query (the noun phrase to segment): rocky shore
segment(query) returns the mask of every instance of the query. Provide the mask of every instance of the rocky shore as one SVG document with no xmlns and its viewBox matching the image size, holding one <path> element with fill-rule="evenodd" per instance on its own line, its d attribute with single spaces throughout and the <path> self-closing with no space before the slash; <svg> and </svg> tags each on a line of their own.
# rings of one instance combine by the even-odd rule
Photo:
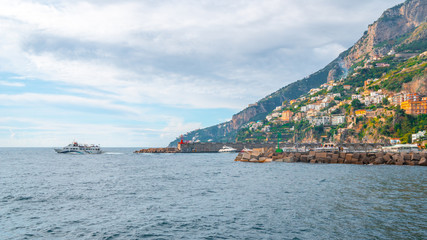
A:
<svg viewBox="0 0 427 240">
<path fill-rule="evenodd" d="M 254 150 L 239 153 L 235 160 L 235 161 L 259 163 L 276 162 L 284 162 L 323 163 L 348 164 L 354 164 L 377 165 L 381 164 L 396 165 L 414 165 L 427 166 L 427 152 L 411 153 L 396 153 L 374 152 L 318 152 L 314 151 L 304 152 L 292 152 L 276 153 L 274 148 L 259 148 Z"/>
</svg>

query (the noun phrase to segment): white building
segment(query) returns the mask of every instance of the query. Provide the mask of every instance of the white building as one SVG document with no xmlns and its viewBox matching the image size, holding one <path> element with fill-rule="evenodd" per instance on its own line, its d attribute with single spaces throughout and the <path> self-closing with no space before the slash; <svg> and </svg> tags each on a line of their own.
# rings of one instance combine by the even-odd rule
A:
<svg viewBox="0 0 427 240">
<path fill-rule="evenodd" d="M 314 117 L 309 120 L 311 124 L 315 125 L 316 126 L 326 125 L 330 125 L 330 117 L 328 116 L 321 116 L 317 117 Z"/>
<path fill-rule="evenodd" d="M 343 115 L 334 115 L 333 117 L 332 115 L 331 121 L 331 125 L 339 125 L 344 123 L 345 121 L 345 116 Z"/>
<path fill-rule="evenodd" d="M 271 128 L 270 125 L 268 125 L 264 126 L 261 130 L 263 132 L 270 132 Z"/>
<path fill-rule="evenodd" d="M 312 88 L 314 89 L 310 89 L 309 94 L 312 95 L 320 91 L 322 89 L 318 88 Z"/>
<path fill-rule="evenodd" d="M 358 94 L 354 94 L 351 96 L 352 100 L 356 99 L 361 100 L 363 99 L 362 95 Z"/>
<path fill-rule="evenodd" d="M 418 133 L 414 134 L 412 134 L 412 142 L 414 142 L 418 140 L 419 140 L 425 136 L 426 132 L 427 131 L 419 131 Z"/>
<path fill-rule="evenodd" d="M 280 116 L 280 113 L 279 112 L 275 112 L 270 115 L 274 118 L 276 118 Z"/>
<path fill-rule="evenodd" d="M 248 129 L 251 131 L 253 131 L 257 129 L 264 124 L 262 122 L 258 122 L 254 124 Z"/>
</svg>

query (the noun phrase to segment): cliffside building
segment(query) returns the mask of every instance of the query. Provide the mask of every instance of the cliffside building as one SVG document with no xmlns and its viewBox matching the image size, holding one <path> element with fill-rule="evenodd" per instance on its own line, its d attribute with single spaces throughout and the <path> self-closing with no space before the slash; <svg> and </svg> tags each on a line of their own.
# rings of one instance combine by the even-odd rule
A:
<svg viewBox="0 0 427 240">
<path fill-rule="evenodd" d="M 365 116 L 367 112 L 365 111 L 367 110 L 356 110 L 355 113 L 356 116 Z"/>
<path fill-rule="evenodd" d="M 289 110 L 284 111 L 282 113 L 281 120 L 287 122 L 291 121 L 292 120 L 293 112 Z"/>
<path fill-rule="evenodd" d="M 331 121 L 331 125 L 339 125 L 344 123 L 345 121 L 345 115 L 334 115 L 333 117 L 332 115 Z"/>
<path fill-rule="evenodd" d="M 404 110 L 406 114 L 415 115 L 423 114 L 427 114 L 427 101 L 405 101 L 401 103 L 401 109 L 403 109 Z"/>
</svg>

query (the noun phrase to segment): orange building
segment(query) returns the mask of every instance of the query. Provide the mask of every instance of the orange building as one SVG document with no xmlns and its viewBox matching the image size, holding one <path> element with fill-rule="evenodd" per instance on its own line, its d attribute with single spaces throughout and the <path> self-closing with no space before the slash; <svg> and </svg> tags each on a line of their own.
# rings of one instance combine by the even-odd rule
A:
<svg viewBox="0 0 427 240">
<path fill-rule="evenodd" d="M 291 110 L 287 110 L 282 112 L 281 120 L 287 122 L 289 122 L 291 119 L 293 115 L 293 112 L 289 111 Z"/>
<path fill-rule="evenodd" d="M 366 115 L 366 110 L 356 110 L 355 113 L 356 116 L 362 116 Z"/>
<path fill-rule="evenodd" d="M 427 101 L 405 101 L 401 103 L 401 109 L 403 109 L 404 110 L 406 114 L 415 115 L 423 114 L 427 114 Z"/>
</svg>

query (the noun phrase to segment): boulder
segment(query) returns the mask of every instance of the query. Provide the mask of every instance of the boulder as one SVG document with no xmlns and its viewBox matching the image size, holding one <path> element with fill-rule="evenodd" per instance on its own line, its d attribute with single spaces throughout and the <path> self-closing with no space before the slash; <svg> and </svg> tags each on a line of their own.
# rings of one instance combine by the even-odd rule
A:
<svg viewBox="0 0 427 240">
<path fill-rule="evenodd" d="M 253 152 L 255 152 L 264 153 L 265 151 L 265 149 L 263 148 L 253 148 Z"/>
<path fill-rule="evenodd" d="M 349 153 L 348 152 L 345 156 L 345 160 L 347 161 L 351 161 L 352 157 L 353 159 L 353 154 Z"/>
<path fill-rule="evenodd" d="M 403 153 L 402 156 L 403 154 L 403 158 L 406 162 L 406 160 L 409 161 L 411 160 L 411 154 L 407 153 Z"/>
<path fill-rule="evenodd" d="M 359 159 L 360 157 L 360 153 L 354 153 L 352 157 L 354 159 Z"/>
<path fill-rule="evenodd" d="M 383 157 L 386 162 L 390 161 L 392 158 L 391 154 L 389 153 L 388 153 L 383 156 Z"/>
<path fill-rule="evenodd" d="M 407 160 L 406 162 L 405 160 L 405 165 L 409 165 L 412 166 L 416 165 L 417 161 L 415 161 Z"/>
<path fill-rule="evenodd" d="M 378 157 L 378 159 L 377 157 L 373 163 L 378 165 L 379 164 L 384 164 L 385 162 L 384 158 L 380 157 Z"/>
<path fill-rule="evenodd" d="M 404 165 L 405 161 L 403 158 L 400 158 L 396 161 L 396 165 Z"/>
<path fill-rule="evenodd" d="M 248 153 L 244 152 L 242 155 L 241 159 L 249 160 L 251 157 L 252 156 Z"/>
<path fill-rule="evenodd" d="M 414 161 L 418 161 L 422 158 L 421 157 L 419 153 L 413 153 L 411 156 L 411 160 Z"/>
<path fill-rule="evenodd" d="M 321 158 L 320 161 L 322 163 L 330 163 L 331 162 L 331 158 Z"/>
<path fill-rule="evenodd" d="M 386 163 L 390 165 L 392 165 L 396 164 L 396 160 L 392 158 L 389 158 L 391 159 L 386 162 Z"/>
<path fill-rule="evenodd" d="M 327 153 L 325 152 L 316 152 L 315 157 L 318 158 L 327 158 Z"/>
<path fill-rule="evenodd" d="M 301 162 L 305 162 L 305 163 L 309 162 L 308 157 L 307 155 L 302 155 L 300 159 Z"/>
<path fill-rule="evenodd" d="M 268 163 L 266 162 L 272 162 L 272 158 L 266 158 L 264 162 Z"/>
<path fill-rule="evenodd" d="M 423 157 L 422 157 L 418 163 L 418 165 L 423 166 L 427 166 L 427 158 Z"/>
<path fill-rule="evenodd" d="M 257 151 L 252 151 L 251 156 L 251 158 L 258 158 L 261 154 L 261 152 Z"/>
</svg>

